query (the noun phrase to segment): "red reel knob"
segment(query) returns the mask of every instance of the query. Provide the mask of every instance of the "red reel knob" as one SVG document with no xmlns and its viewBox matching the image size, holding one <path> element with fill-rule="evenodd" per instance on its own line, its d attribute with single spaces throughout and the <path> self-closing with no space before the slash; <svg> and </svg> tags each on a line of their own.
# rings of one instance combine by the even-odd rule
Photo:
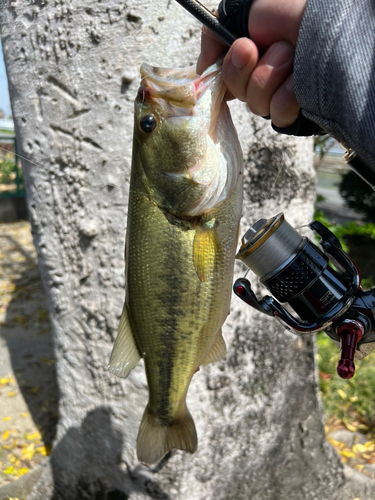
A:
<svg viewBox="0 0 375 500">
<path fill-rule="evenodd" d="M 353 361 L 346 359 L 341 359 L 338 361 L 337 368 L 337 372 L 340 377 L 344 379 L 348 379 L 352 378 L 355 372 L 355 365 Z"/>
<path fill-rule="evenodd" d="M 344 379 L 348 379 L 352 378 L 355 372 L 354 356 L 355 354 L 357 344 L 360 340 L 364 332 L 364 326 L 359 321 L 346 319 L 337 329 L 337 332 L 340 338 L 341 357 L 337 365 L 337 372 L 340 377 Z"/>
</svg>

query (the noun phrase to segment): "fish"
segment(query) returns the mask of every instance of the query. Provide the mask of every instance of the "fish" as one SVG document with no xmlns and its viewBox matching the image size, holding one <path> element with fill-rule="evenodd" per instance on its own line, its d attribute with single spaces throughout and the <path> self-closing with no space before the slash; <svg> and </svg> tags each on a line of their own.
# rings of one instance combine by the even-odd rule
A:
<svg viewBox="0 0 375 500">
<path fill-rule="evenodd" d="M 125 302 L 109 364 L 110 372 L 125 379 L 143 357 L 149 392 L 149 398 L 137 435 L 137 457 L 144 464 L 157 464 L 170 450 L 177 449 L 194 453 L 197 448 L 197 435 L 194 422 L 186 404 L 186 395 L 192 378 L 201 366 L 220 360 L 226 355 L 226 346 L 220 329 L 229 314 L 235 257 L 242 209 L 243 163 L 241 146 L 225 99 L 226 88 L 221 73 L 221 65 L 218 61 L 199 76 L 193 67 L 178 69 L 159 68 L 143 63 L 140 69 L 141 84 L 135 100 L 133 145 L 125 249 Z"/>
</svg>

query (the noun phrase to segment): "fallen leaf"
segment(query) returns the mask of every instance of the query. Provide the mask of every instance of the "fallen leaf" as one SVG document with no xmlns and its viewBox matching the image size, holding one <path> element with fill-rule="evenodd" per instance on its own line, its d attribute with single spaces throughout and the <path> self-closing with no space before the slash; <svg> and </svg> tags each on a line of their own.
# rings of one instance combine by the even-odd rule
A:
<svg viewBox="0 0 375 500">
<path fill-rule="evenodd" d="M 18 468 L 17 474 L 21 476 L 25 475 L 26 474 L 30 471 L 30 469 L 26 467 L 24 467 L 19 469 Z M 17 500 L 16 498 L 15 500 Z"/>
<path fill-rule="evenodd" d="M 342 450 L 341 449 L 340 454 L 343 456 L 347 458 L 351 458 L 355 457 L 355 453 L 352 452 L 348 450 Z"/>
<path fill-rule="evenodd" d="M 358 428 L 348 422 L 346 419 L 344 419 L 342 420 L 347 429 L 351 431 L 351 432 L 355 432 L 357 429 Z"/>
<path fill-rule="evenodd" d="M 38 432 L 34 432 L 34 433 L 27 435 L 27 440 L 40 440 L 41 438 L 41 434 Z"/>
<path fill-rule="evenodd" d="M 13 474 L 14 470 L 14 467 L 12 466 L 10 466 L 6 468 L 3 472 L 6 474 Z"/>
<path fill-rule="evenodd" d="M 44 456 L 46 456 L 50 455 L 51 451 L 51 447 L 47 445 L 43 446 L 41 446 L 36 448 L 36 452 L 38 452 Z"/>
<path fill-rule="evenodd" d="M 328 440 L 333 446 L 337 448 L 341 448 L 345 446 L 345 444 L 332 438 L 328 436 Z"/>
<path fill-rule="evenodd" d="M 19 414 L 22 416 L 20 417 L 25 417 L 30 416 L 30 412 L 26 412 Z"/>
<path fill-rule="evenodd" d="M 21 458 L 23 461 L 27 460 L 31 460 L 33 457 L 35 453 L 35 452 L 33 449 L 32 451 L 26 452 L 22 452 L 21 454 Z"/>
<path fill-rule="evenodd" d="M 347 395 L 346 394 L 342 389 L 338 389 L 337 392 L 340 397 L 344 400 L 347 399 Z"/>
<path fill-rule="evenodd" d="M 6 377 L 8 378 L 1 378 L 0 381 L 0 385 L 7 385 L 15 382 L 15 380 L 11 378 Z"/>
<path fill-rule="evenodd" d="M 359 444 L 355 444 L 352 448 L 352 451 L 355 453 L 365 453 L 367 450 L 366 446 L 363 445 L 358 443 Z"/>
<path fill-rule="evenodd" d="M 22 449 L 21 454 L 21 460 L 31 460 L 36 452 L 34 448 L 34 443 L 32 443 L 24 449 Z"/>
<path fill-rule="evenodd" d="M 10 391 L 8 393 L 9 398 L 10 397 L 14 397 L 16 394 L 16 392 Z"/>
<path fill-rule="evenodd" d="M 333 376 L 332 374 L 327 373 L 319 371 L 319 377 L 324 380 L 331 380 Z"/>
<path fill-rule="evenodd" d="M 360 424 L 358 427 L 358 429 L 362 430 L 366 432 L 370 431 L 369 430 L 369 427 L 368 426 L 364 424 Z"/>
<path fill-rule="evenodd" d="M 10 432 L 11 431 L 7 430 L 3 433 L 2 439 L 5 440 L 7 440 L 10 434 Z"/>
<path fill-rule="evenodd" d="M 5 417 L 3 417 L 3 421 L 7 421 L 11 420 L 11 417 L 9 416 Z"/>
</svg>

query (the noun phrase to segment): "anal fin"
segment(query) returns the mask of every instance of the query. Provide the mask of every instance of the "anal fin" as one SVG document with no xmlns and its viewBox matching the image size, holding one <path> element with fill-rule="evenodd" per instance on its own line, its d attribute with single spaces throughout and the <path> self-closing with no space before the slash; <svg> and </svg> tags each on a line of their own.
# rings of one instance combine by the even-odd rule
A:
<svg viewBox="0 0 375 500">
<path fill-rule="evenodd" d="M 109 370 L 118 377 L 126 378 L 137 365 L 141 357 L 135 342 L 134 337 L 129 320 L 128 310 L 125 303 L 123 310 L 118 330 L 118 334 L 114 344 L 109 363 Z"/>
<path fill-rule="evenodd" d="M 207 357 L 202 364 L 202 366 L 204 366 L 217 361 L 221 360 L 226 355 L 227 351 L 225 342 L 222 335 L 221 328 L 218 334 L 217 338 Z"/>
</svg>

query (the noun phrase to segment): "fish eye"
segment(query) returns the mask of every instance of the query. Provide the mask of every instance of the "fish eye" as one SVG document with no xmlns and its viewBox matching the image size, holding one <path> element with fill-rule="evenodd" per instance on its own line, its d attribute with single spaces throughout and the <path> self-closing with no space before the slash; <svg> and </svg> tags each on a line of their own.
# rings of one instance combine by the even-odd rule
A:
<svg viewBox="0 0 375 500">
<path fill-rule="evenodd" d="M 142 117 L 139 123 L 141 130 L 146 133 L 150 133 L 155 129 L 156 125 L 156 120 L 154 116 L 152 115 L 148 115 L 143 117 Z"/>
</svg>

